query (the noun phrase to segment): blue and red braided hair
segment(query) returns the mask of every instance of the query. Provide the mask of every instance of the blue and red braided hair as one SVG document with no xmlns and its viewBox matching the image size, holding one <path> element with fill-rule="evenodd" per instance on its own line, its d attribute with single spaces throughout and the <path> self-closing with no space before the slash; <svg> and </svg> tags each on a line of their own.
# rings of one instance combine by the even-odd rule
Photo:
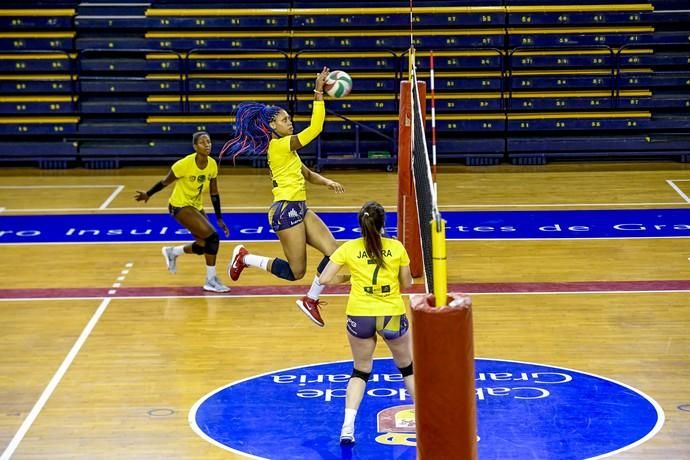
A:
<svg viewBox="0 0 690 460">
<path fill-rule="evenodd" d="M 226 154 L 230 154 L 234 160 L 237 156 L 248 154 L 251 155 L 261 155 L 267 152 L 268 146 L 274 132 L 270 124 L 281 109 L 279 106 L 271 106 L 260 103 L 252 102 L 241 103 L 236 112 L 235 131 L 235 137 L 226 142 L 220 153 L 220 160 Z"/>
</svg>

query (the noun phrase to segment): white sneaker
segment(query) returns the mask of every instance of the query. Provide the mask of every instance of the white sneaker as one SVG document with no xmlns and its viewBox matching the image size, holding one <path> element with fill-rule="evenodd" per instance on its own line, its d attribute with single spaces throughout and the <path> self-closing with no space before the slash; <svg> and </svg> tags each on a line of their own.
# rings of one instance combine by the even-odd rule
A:
<svg viewBox="0 0 690 460">
<path fill-rule="evenodd" d="M 341 430 L 340 439 L 340 445 L 355 444 L 354 430 L 354 426 L 343 425 Z"/>
<path fill-rule="evenodd" d="M 212 292 L 217 292 L 222 293 L 229 292 L 231 289 L 220 281 L 217 276 L 212 277 L 214 278 L 207 279 L 203 287 L 204 290 Z"/>
<path fill-rule="evenodd" d="M 165 259 L 168 271 L 172 273 L 176 273 L 176 260 L 177 256 L 173 252 L 173 247 L 162 247 L 162 254 Z"/>
</svg>

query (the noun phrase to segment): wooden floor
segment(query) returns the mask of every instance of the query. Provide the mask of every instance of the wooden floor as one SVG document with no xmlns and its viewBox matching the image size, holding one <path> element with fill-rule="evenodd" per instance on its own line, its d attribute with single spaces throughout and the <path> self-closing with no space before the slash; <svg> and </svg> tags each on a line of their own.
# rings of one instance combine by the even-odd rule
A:
<svg viewBox="0 0 690 460">
<path fill-rule="evenodd" d="M 124 288 L 200 287 L 204 276 L 201 262 L 189 256 L 180 260 L 176 276 L 166 272 L 158 244 L 0 245 L 0 291 L 37 292 L 35 299 L 6 296 L 0 300 L 0 451 L 11 450 L 15 459 L 224 459 L 241 457 L 210 444 L 190 429 L 187 413 L 200 397 L 231 382 L 278 369 L 351 358 L 343 329 L 345 296 L 331 296 L 325 313 L 327 328 L 314 328 L 294 306 L 294 296 L 243 296 L 144 298 L 137 296 L 105 298 L 47 298 L 46 291 L 105 289 L 118 282 Z M 665 411 L 665 425 L 652 439 L 614 458 L 679 460 L 690 456 L 690 291 L 682 290 L 648 292 L 515 292 L 509 288 L 517 283 L 554 283 L 690 281 L 690 240 L 686 238 L 535 240 L 449 240 L 449 283 L 478 286 L 482 283 L 506 285 L 504 292 L 474 293 L 475 350 L 478 357 L 543 363 L 605 376 L 638 389 L 655 399 Z M 597 163 L 532 167 L 442 168 L 438 177 L 441 210 L 495 210 L 689 208 L 690 167 L 677 163 Z M 111 171 L 4 169 L 0 173 L 0 215 L 164 212 L 168 192 L 159 193 L 146 206 L 133 202 L 134 189 L 145 190 L 166 173 L 166 168 L 126 169 Z M 346 187 L 346 194 L 338 197 L 311 186 L 309 205 L 317 211 L 355 211 L 365 200 L 376 199 L 393 211 L 396 204 L 396 174 L 376 171 L 323 171 Z M 264 211 L 270 201 L 270 184 L 265 170 L 225 167 L 219 182 L 225 211 Z M 237 287 L 289 285 L 258 271 L 246 271 Z M 86 327 L 90 332 L 59 381 L 52 380 Z M 281 255 L 277 242 L 250 243 L 257 252 Z M 223 239 L 219 256 L 221 273 L 234 244 Z M 309 251 L 309 267 L 317 266 L 318 254 Z"/>
</svg>

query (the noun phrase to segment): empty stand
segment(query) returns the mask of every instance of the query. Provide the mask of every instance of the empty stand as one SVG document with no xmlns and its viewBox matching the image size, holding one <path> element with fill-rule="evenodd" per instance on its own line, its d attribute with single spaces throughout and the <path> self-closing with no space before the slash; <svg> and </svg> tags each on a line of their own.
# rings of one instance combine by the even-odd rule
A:
<svg viewBox="0 0 690 460">
<path fill-rule="evenodd" d="M 0 134 L 13 141 L 31 142 L 32 156 L 5 143 L 2 162 L 30 162 L 46 167 L 117 167 L 124 164 L 168 162 L 190 151 L 190 137 L 195 130 L 209 130 L 215 141 L 215 152 L 232 133 L 233 115 L 239 103 L 250 100 L 279 105 L 291 112 L 299 128 L 309 121 L 314 75 L 324 65 L 349 72 L 354 78 L 354 92 L 345 99 L 327 101 L 328 119 L 323 135 L 301 154 L 318 169 L 334 166 L 373 166 L 391 169 L 395 164 L 399 83 L 407 73 L 407 50 L 410 44 L 408 1 L 368 2 L 326 0 L 231 2 L 215 0 L 8 1 L 0 14 Z M 518 164 L 539 164 L 558 158 L 670 158 L 687 162 L 690 96 L 690 13 L 685 0 L 586 0 L 579 4 L 564 0 L 414 0 L 414 42 L 420 76 L 428 79 L 430 50 L 434 52 L 439 161 L 461 161 L 471 165 L 492 165 L 506 160 Z M 262 159 L 246 160 L 261 167 Z"/>
</svg>

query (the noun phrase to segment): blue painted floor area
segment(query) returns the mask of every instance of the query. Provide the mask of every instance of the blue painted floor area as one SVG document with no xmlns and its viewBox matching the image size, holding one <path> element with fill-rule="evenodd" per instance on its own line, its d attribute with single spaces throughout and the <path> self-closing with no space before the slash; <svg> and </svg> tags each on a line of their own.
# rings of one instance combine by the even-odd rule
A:
<svg viewBox="0 0 690 460">
<path fill-rule="evenodd" d="M 618 238 L 690 237 L 690 209 L 641 209 L 637 210 L 508 211 L 443 212 L 443 217 L 447 222 L 447 239 L 467 239 Z M 89 214 L 85 215 L 32 215 L 0 216 L 0 244 L 33 243 L 81 243 L 190 241 L 190 233 L 167 214 Z M 268 225 L 265 213 L 226 213 L 224 217 L 231 230 L 230 239 L 248 241 L 269 241 L 277 238 Z M 359 236 L 356 213 L 325 213 L 318 213 L 339 240 L 351 239 Z M 388 213 L 386 227 L 389 235 L 396 236 L 396 213 Z"/>
<path fill-rule="evenodd" d="M 416 459 L 414 415 L 400 375 L 391 359 L 377 359 L 357 417 L 354 446 L 342 447 L 338 442 L 345 401 L 345 389 L 353 365 L 349 362 L 329 363 L 279 371 L 245 380 L 220 389 L 202 401 L 192 416 L 201 432 L 231 450 L 269 459 L 399 459 Z M 479 456 L 482 460 L 569 459 L 584 459 L 606 454 L 627 447 L 660 428 L 664 416 L 654 401 L 638 391 L 605 378 L 573 370 L 522 362 L 476 359 Z"/>
</svg>

